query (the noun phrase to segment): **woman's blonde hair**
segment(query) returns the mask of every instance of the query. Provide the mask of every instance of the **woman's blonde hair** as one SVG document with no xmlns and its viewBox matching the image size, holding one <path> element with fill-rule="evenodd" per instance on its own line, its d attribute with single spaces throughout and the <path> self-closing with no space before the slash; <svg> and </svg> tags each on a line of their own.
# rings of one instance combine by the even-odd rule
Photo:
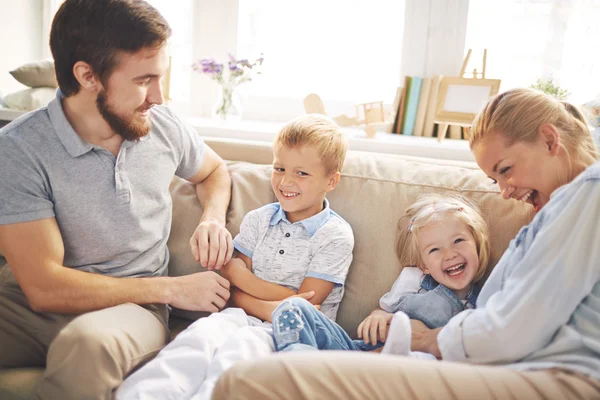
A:
<svg viewBox="0 0 600 400">
<path fill-rule="evenodd" d="M 283 146 L 291 148 L 303 146 L 314 146 L 328 174 L 341 171 L 344 163 L 348 146 L 348 141 L 344 134 L 333 120 L 325 116 L 317 114 L 309 114 L 294 119 L 286 124 L 280 131 L 276 137 L 274 143 L 275 148 Z"/>
<path fill-rule="evenodd" d="M 565 152 L 570 169 L 584 169 L 595 162 L 598 158 L 598 151 L 595 146 L 585 118 L 581 111 L 575 106 L 567 102 L 562 102 L 541 92 L 531 89 L 520 88 L 510 90 L 497 95 L 488 102 L 484 108 L 476 117 L 471 128 L 469 141 L 472 150 L 484 138 L 493 133 L 500 133 L 506 137 L 511 145 L 518 141 L 533 142 L 538 138 L 540 126 L 547 123 L 551 124 L 560 132 L 561 146 Z"/>
<path fill-rule="evenodd" d="M 486 276 L 490 259 L 490 247 L 488 227 L 477 206 L 460 196 L 446 196 L 431 194 L 420 198 L 407 209 L 405 214 L 399 219 L 398 228 L 397 253 L 402 266 L 417 266 L 421 268 L 423 264 L 417 237 L 419 230 L 434 220 L 439 220 L 451 216 L 459 219 L 467 225 L 475 240 L 479 261 L 477 272 L 474 278 L 474 283 Z"/>
</svg>

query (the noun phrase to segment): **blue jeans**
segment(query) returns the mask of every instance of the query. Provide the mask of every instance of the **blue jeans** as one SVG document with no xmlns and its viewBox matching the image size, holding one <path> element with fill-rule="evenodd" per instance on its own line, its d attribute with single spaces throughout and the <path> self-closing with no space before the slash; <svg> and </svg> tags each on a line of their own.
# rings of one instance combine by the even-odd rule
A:
<svg viewBox="0 0 600 400">
<path fill-rule="evenodd" d="M 304 298 L 292 298 L 281 303 L 272 314 L 273 334 L 275 345 L 277 351 L 316 350 L 335 350 L 370 351 L 382 347 L 383 343 L 379 342 L 374 346 L 370 344 L 366 344 L 361 340 L 352 340 L 348 334 L 337 324 L 329 319 Z"/>
</svg>

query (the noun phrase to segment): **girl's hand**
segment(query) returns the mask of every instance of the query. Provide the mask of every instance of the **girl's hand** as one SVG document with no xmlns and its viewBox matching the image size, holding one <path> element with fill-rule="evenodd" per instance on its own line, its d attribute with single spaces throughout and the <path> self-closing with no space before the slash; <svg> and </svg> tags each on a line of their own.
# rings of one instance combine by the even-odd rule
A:
<svg viewBox="0 0 600 400">
<path fill-rule="evenodd" d="M 370 343 L 373 345 L 377 344 L 378 338 L 381 342 L 385 342 L 387 335 L 387 329 L 392 319 L 393 315 L 380 309 L 376 309 L 358 326 L 357 333 L 359 338 L 363 339 L 366 344 Z"/>
<path fill-rule="evenodd" d="M 444 328 L 429 329 L 423 322 L 416 320 L 411 320 L 412 335 L 411 350 L 414 351 L 419 351 L 433 354 L 436 358 L 441 359 L 441 353 L 438 344 L 437 339 L 439 332 Z"/>
</svg>

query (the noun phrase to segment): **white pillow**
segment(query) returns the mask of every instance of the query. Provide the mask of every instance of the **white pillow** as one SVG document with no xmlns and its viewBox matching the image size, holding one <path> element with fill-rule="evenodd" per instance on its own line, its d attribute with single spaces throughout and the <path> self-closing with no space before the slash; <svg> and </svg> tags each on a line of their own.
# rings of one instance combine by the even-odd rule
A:
<svg viewBox="0 0 600 400">
<path fill-rule="evenodd" d="M 25 89 L 5 95 L 3 100 L 9 108 L 24 111 L 31 111 L 46 105 L 56 96 L 56 88 L 43 87 L 41 88 L 35 88 Z"/>
<path fill-rule="evenodd" d="M 55 74 L 54 61 L 51 59 L 46 59 L 25 64 L 11 71 L 10 74 L 18 81 L 24 85 L 32 88 L 43 87 L 51 87 L 56 88 L 58 85 Z"/>
</svg>

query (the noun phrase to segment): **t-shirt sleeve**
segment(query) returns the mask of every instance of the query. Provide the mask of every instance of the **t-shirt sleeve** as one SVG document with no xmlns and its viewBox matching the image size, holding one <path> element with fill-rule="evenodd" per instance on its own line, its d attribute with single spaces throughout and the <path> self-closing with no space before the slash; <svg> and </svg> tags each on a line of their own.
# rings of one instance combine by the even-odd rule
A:
<svg viewBox="0 0 600 400">
<path fill-rule="evenodd" d="M 165 108 L 178 126 L 180 134 L 180 144 L 179 142 L 180 158 L 179 163 L 175 173 L 177 176 L 187 180 L 195 175 L 201 168 L 205 155 L 205 150 L 206 146 L 202 138 L 194 128 L 190 124 L 179 119 L 172 111 L 165 107 Z"/>
<path fill-rule="evenodd" d="M 404 267 L 389 292 L 383 295 L 380 300 L 380 308 L 387 312 L 393 313 L 399 310 L 400 303 L 404 299 L 406 295 L 417 293 L 420 288 L 420 284 L 424 274 L 418 267 Z"/>
<path fill-rule="evenodd" d="M 27 149 L 27 145 L 16 138 L 5 136 L 0 136 L 0 225 L 26 222 L 54 217 L 54 206 L 47 181 L 42 167 L 36 160 L 31 149 Z"/>
<path fill-rule="evenodd" d="M 345 282 L 353 256 L 352 255 L 354 240 L 351 229 L 340 229 L 335 232 L 330 232 L 322 237 L 322 240 L 317 250 L 312 256 L 307 273 L 305 277 L 315 278 L 331 282 L 338 286 L 343 286 Z"/>
<path fill-rule="evenodd" d="M 257 211 L 253 210 L 244 217 L 240 226 L 240 230 L 233 240 L 234 248 L 241 253 L 251 258 L 252 257 L 258 242 L 259 221 L 260 222 L 259 216 Z"/>
</svg>

